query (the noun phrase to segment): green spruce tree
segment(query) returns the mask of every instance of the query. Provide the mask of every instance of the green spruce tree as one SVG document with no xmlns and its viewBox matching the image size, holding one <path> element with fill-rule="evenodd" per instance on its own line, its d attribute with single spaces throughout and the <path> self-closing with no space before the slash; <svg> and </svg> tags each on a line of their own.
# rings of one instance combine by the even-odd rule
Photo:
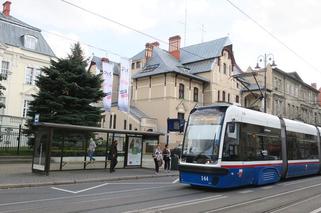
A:
<svg viewBox="0 0 321 213">
<path fill-rule="evenodd" d="M 29 135 L 34 133 L 33 119 L 36 113 L 40 115 L 40 122 L 48 122 L 64 124 L 68 124 L 90 126 L 98 126 L 101 116 L 101 109 L 92 105 L 103 99 L 103 93 L 101 89 L 101 85 L 102 81 L 99 75 L 92 74 L 86 70 L 87 60 L 85 60 L 79 43 L 77 43 L 71 48 L 71 53 L 66 59 L 51 60 L 51 65 L 42 69 L 42 75 L 38 77 L 36 84 L 39 89 L 38 94 L 34 95 L 34 99 L 30 104 L 29 110 L 27 115 L 30 118 L 27 123 L 28 130 L 25 132 Z"/>
</svg>

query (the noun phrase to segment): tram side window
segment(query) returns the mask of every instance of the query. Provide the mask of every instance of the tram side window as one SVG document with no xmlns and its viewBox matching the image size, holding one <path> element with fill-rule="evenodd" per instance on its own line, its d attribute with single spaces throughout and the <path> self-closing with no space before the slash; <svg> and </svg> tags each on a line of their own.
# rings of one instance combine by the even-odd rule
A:
<svg viewBox="0 0 321 213">
<path fill-rule="evenodd" d="M 317 141 L 316 137 L 317 136 L 300 133 L 292 132 L 287 131 L 287 154 L 288 160 L 292 160 L 311 159 L 318 159 L 318 152 Z"/>
<path fill-rule="evenodd" d="M 244 151 L 243 160 L 246 161 L 278 160 L 281 159 L 281 146 L 280 133 L 281 135 L 280 129 L 273 128 L 262 126 L 242 123 L 240 128 L 240 132 L 241 138 L 240 136 L 241 145 L 243 142 L 243 153 Z"/>
<path fill-rule="evenodd" d="M 239 136 L 238 138 L 239 132 L 239 124 L 237 123 L 228 123 L 226 128 L 224 140 L 223 153 L 222 159 L 226 161 L 239 161 L 241 160 L 240 151 Z"/>
</svg>

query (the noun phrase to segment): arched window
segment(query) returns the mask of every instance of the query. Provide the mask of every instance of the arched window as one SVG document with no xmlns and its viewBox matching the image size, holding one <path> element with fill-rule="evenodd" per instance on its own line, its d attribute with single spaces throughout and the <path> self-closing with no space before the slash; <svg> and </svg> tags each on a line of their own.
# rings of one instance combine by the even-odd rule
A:
<svg viewBox="0 0 321 213">
<path fill-rule="evenodd" d="M 223 73 L 226 74 L 227 74 L 227 67 L 226 63 L 223 63 Z"/>
<path fill-rule="evenodd" d="M 225 101 L 225 91 L 223 91 L 222 94 L 222 99 L 224 103 Z"/>
</svg>

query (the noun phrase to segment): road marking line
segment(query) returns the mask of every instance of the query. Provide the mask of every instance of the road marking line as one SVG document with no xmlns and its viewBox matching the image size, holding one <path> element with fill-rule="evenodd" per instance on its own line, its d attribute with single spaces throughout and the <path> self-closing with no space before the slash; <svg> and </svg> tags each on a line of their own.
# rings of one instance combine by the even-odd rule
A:
<svg viewBox="0 0 321 213">
<path fill-rule="evenodd" d="M 109 185 L 158 185 L 156 184 L 163 185 L 167 185 L 172 183 L 166 182 L 153 182 L 137 183 L 133 183 L 127 182 L 125 183 L 109 183 Z"/>
<path fill-rule="evenodd" d="M 317 186 L 321 186 L 321 183 L 313 185 L 306 187 L 304 187 L 289 191 L 276 194 L 265 197 L 260 198 L 245 202 L 232 205 L 216 209 L 205 212 L 208 213 L 220 211 L 232 208 L 239 206 L 241 206 L 252 203 L 259 201 L 265 200 L 276 197 L 283 195 L 289 194 L 294 192 L 301 191 L 307 189 L 313 188 Z"/>
<path fill-rule="evenodd" d="M 49 198 L 34 200 L 20 201 L 16 202 L 4 203 L 0 203 L 0 207 L 3 206 L 8 206 L 20 204 L 36 203 L 38 202 L 51 201 L 58 200 L 71 199 L 85 197 L 95 196 L 104 195 L 108 195 L 112 194 L 129 192 L 140 191 L 156 189 L 171 187 L 174 187 L 171 185 L 167 185 L 169 186 L 161 186 L 144 188 L 140 188 L 125 190 L 113 191 L 98 193 L 88 194 L 73 196 L 65 196 L 53 198 Z"/>
<path fill-rule="evenodd" d="M 254 192 L 253 190 L 247 190 L 243 191 L 238 192 L 240 193 L 243 194 Z"/>
<path fill-rule="evenodd" d="M 151 207 L 142 209 L 138 209 L 124 212 L 126 213 L 130 213 L 145 212 L 149 212 L 155 210 L 161 211 L 163 210 L 167 210 L 173 208 L 181 207 L 184 206 L 191 205 L 204 202 L 211 201 L 219 199 L 227 198 L 227 196 L 217 195 L 213 196 L 211 196 L 203 198 L 196 199 L 174 203 L 167 204 L 156 206 Z"/>
<path fill-rule="evenodd" d="M 178 182 L 179 180 L 179 178 L 178 178 L 172 182 L 173 184 Z"/>
<path fill-rule="evenodd" d="M 261 187 L 261 189 L 265 189 L 264 190 L 273 188 L 273 186 L 264 186 L 266 187 Z"/>
<path fill-rule="evenodd" d="M 70 193 L 76 194 L 78 192 L 74 191 L 68 190 L 60 188 L 55 187 L 51 187 L 51 189 L 57 190 Z"/>
<path fill-rule="evenodd" d="M 79 193 L 94 189 L 104 186 L 108 185 L 110 183 L 106 183 L 102 184 L 92 187 L 77 191 L 76 193 Z"/>
<path fill-rule="evenodd" d="M 314 210 L 309 213 L 320 213 L 321 211 L 321 207 L 319 208 Z"/>
<path fill-rule="evenodd" d="M 91 187 L 84 189 L 76 191 L 69 190 L 55 187 L 51 187 L 51 189 L 62 191 L 70 193 L 76 194 L 87 191 L 93 189 L 101 187 L 110 184 L 108 183 L 103 183 L 105 184 L 96 185 L 98 186 Z"/>
</svg>

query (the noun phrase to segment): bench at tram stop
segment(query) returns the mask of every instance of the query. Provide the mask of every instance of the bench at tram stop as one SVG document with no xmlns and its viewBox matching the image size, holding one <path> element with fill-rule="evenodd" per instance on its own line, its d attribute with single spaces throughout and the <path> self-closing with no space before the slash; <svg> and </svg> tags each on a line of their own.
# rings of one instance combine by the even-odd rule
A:
<svg viewBox="0 0 321 213">
<path fill-rule="evenodd" d="M 90 164 L 94 165 L 96 163 L 107 163 L 107 165 L 110 160 L 91 160 L 87 161 L 81 160 L 83 161 L 62 161 L 62 167 L 63 167 L 68 164 L 86 164 L 86 166 Z"/>
</svg>

